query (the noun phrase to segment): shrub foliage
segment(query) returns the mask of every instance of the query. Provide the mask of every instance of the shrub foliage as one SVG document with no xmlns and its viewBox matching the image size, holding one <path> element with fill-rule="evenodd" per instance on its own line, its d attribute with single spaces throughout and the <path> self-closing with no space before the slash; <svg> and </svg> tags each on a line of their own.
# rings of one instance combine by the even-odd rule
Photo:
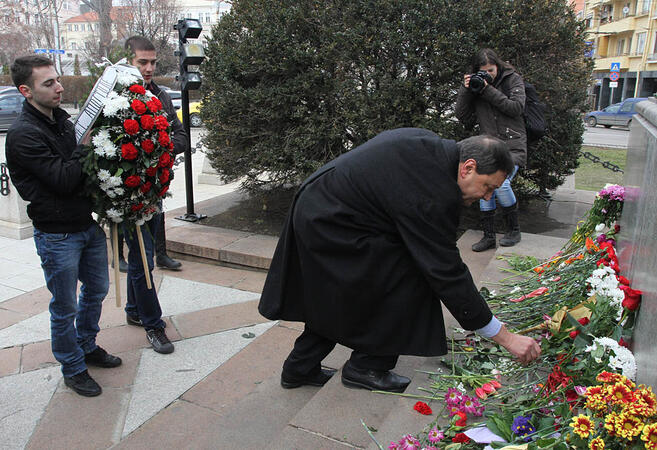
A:
<svg viewBox="0 0 657 450">
<path fill-rule="evenodd" d="M 209 131 L 205 139 L 213 167 L 228 180 L 243 179 L 243 187 L 253 192 L 266 188 L 297 184 L 318 167 L 386 129 L 401 127 L 424 127 L 448 138 L 460 139 L 477 132 L 463 128 L 453 117 L 457 89 L 463 74 L 470 71 L 470 59 L 479 47 L 493 47 L 533 83 L 548 106 L 549 136 L 530 152 L 529 164 L 523 174 L 533 187 L 553 189 L 575 168 L 583 129 L 579 115 L 585 106 L 585 93 L 591 66 L 584 56 L 583 28 L 568 6 L 569 0 L 482 0 L 474 3 L 455 0 L 325 0 L 235 0 L 232 9 L 213 28 L 206 52 L 209 58 L 203 65 L 204 79 L 202 117 Z"/>
</svg>

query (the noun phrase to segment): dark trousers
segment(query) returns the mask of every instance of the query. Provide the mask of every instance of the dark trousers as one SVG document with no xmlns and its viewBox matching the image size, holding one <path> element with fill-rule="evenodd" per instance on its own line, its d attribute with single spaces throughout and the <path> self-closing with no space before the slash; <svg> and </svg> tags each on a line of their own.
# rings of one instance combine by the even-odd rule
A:
<svg viewBox="0 0 657 450">
<path fill-rule="evenodd" d="M 283 364 L 283 371 L 289 374 L 299 376 L 313 375 L 321 370 L 321 362 L 336 346 L 335 342 L 315 333 L 306 326 L 303 332 L 296 340 L 293 349 Z M 362 370 L 371 370 L 386 371 L 395 367 L 399 355 L 381 356 L 370 355 L 353 349 L 349 362 L 352 367 Z"/>
<path fill-rule="evenodd" d="M 155 251 L 156 255 L 166 255 L 166 246 L 165 223 L 165 218 L 164 213 L 160 213 L 156 215 L 162 219 L 158 221 L 158 226 L 154 233 L 155 243 Z M 118 234 L 118 254 L 120 260 L 124 258 L 123 246 L 124 240 L 123 228 L 119 226 Z M 110 240 L 112 244 L 112 250 L 113 248 L 113 233 L 110 232 Z"/>
<path fill-rule="evenodd" d="M 154 249 L 154 237 L 160 221 L 159 213 L 141 227 L 141 231 L 145 249 L 148 271 L 152 288 L 148 289 L 139 247 L 136 229 L 124 230 L 125 239 L 129 250 L 128 257 L 127 292 L 127 302 L 125 308 L 126 313 L 132 316 L 139 316 L 146 330 L 166 327 L 165 322 L 161 319 L 162 313 L 152 276 Z"/>
</svg>

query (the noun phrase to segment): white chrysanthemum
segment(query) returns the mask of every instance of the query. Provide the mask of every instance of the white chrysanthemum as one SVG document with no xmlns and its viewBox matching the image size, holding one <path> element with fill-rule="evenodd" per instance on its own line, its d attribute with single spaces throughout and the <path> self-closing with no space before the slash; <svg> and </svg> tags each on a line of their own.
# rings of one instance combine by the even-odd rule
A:
<svg viewBox="0 0 657 450">
<path fill-rule="evenodd" d="M 599 223 L 601 224 L 596 225 L 595 230 L 596 232 L 600 233 L 604 230 L 605 226 L 605 224 L 603 223 Z"/>
<path fill-rule="evenodd" d="M 112 187 L 116 187 L 121 186 L 123 182 L 122 181 L 121 177 L 117 176 L 112 176 L 108 181 L 108 182 Z"/>
<path fill-rule="evenodd" d="M 587 346 L 585 349 L 586 352 L 595 352 L 599 347 L 603 347 L 604 351 L 609 354 L 609 361 L 608 366 L 612 369 L 617 370 L 621 370 L 623 375 L 633 380 L 636 378 L 636 362 L 634 356 L 631 351 L 626 348 L 621 346 L 613 339 L 606 337 L 601 338 L 595 338 L 591 346 Z M 596 362 L 601 362 L 601 358 L 595 358 Z"/>
<path fill-rule="evenodd" d="M 121 214 L 118 210 L 111 208 L 106 211 L 106 216 L 115 223 L 119 223 L 123 221 L 122 215 Z"/>
<path fill-rule="evenodd" d="M 122 86 L 126 86 L 126 87 L 138 82 L 139 80 L 136 76 L 128 72 L 119 70 L 117 76 L 117 84 L 118 84 Z"/>
<path fill-rule="evenodd" d="M 111 157 L 116 154 L 116 149 L 113 143 L 110 138 L 109 132 L 105 129 L 101 130 L 93 137 L 92 142 L 94 146 L 94 151 L 97 155 L 102 156 Z"/>
<path fill-rule="evenodd" d="M 136 225 L 140 226 L 144 225 L 145 221 L 144 218 L 141 218 L 135 221 L 135 223 Z"/>
<path fill-rule="evenodd" d="M 115 194 L 121 196 L 119 195 L 123 195 L 125 191 L 124 190 L 122 187 L 116 187 L 114 190 Z"/>
<path fill-rule="evenodd" d="M 100 169 L 97 174 L 98 178 L 101 182 L 106 182 L 111 177 L 111 173 L 107 170 L 105 169 Z"/>
<path fill-rule="evenodd" d="M 520 286 L 516 286 L 508 293 L 513 294 L 517 292 L 521 291 L 521 290 Z"/>
<path fill-rule="evenodd" d="M 111 91 L 105 99 L 105 104 L 103 108 L 103 114 L 107 117 L 111 117 L 115 116 L 118 112 L 125 109 L 129 109 L 130 105 L 127 97 L 120 96 L 116 91 Z"/>
</svg>

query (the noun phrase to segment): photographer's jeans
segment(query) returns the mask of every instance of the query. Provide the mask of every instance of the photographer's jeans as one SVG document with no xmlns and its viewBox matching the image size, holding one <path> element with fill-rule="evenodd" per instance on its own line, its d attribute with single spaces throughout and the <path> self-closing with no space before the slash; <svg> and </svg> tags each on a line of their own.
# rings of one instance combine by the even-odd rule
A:
<svg viewBox="0 0 657 450">
<path fill-rule="evenodd" d="M 101 315 L 102 303 L 109 289 L 106 240 L 105 233 L 95 221 L 86 231 L 71 233 L 46 233 L 34 228 L 34 238 L 37 252 L 40 257 L 47 286 L 52 295 L 49 306 L 51 326 L 51 344 L 54 357 L 62 366 L 62 373 L 67 378 L 86 370 L 84 355 L 96 349 L 96 336 L 99 331 L 98 323 Z M 78 279 L 81 283 L 79 299 L 76 296 Z"/>
<path fill-rule="evenodd" d="M 146 330 L 166 327 L 165 322 L 161 319 L 162 313 L 152 276 L 152 271 L 154 267 L 154 240 L 159 224 L 162 219 L 162 214 L 155 214 L 153 218 L 140 227 L 144 245 L 148 267 L 148 273 L 151 280 L 152 289 L 148 289 L 141 256 L 136 229 L 123 229 L 124 237 L 129 249 L 128 258 L 127 291 L 127 300 L 124 312 L 134 317 L 139 317 Z"/>
<path fill-rule="evenodd" d="M 516 202 L 516 198 L 511 186 L 511 182 L 517 173 L 519 167 L 515 164 L 514 170 L 498 189 L 495 190 L 490 200 L 480 200 L 480 211 L 491 211 L 496 209 L 496 198 L 502 207 L 508 207 L 513 206 Z"/>
</svg>

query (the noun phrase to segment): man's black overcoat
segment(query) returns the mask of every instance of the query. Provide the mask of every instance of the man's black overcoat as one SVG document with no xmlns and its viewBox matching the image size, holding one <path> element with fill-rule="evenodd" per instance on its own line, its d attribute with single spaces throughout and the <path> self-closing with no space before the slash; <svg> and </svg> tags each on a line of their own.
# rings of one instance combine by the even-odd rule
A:
<svg viewBox="0 0 657 450">
<path fill-rule="evenodd" d="M 322 167 L 304 182 L 296 196 L 273 258 L 259 305 L 259 312 L 267 318 L 305 322 L 313 332 L 351 348 L 374 355 L 410 354 L 415 355 L 439 355 L 447 352 L 440 299 L 464 328 L 472 330 L 485 326 L 493 318 L 489 308 L 478 292 L 456 246 L 456 234 L 462 197 L 457 181 L 459 155 L 455 142 L 442 139 L 430 131 L 419 129 L 398 129 L 385 132 Z"/>
</svg>

